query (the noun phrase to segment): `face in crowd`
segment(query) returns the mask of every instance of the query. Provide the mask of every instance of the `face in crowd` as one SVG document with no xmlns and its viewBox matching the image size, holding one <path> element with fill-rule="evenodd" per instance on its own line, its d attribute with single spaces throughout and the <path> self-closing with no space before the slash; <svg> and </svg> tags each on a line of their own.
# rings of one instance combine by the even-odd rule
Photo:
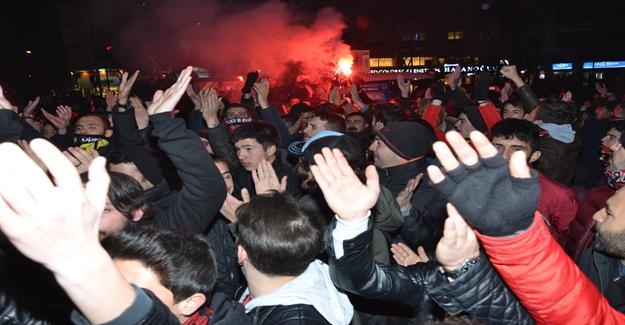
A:
<svg viewBox="0 0 625 325">
<path fill-rule="evenodd" d="M 112 130 L 108 129 L 104 122 L 100 117 L 94 116 L 83 116 L 76 121 L 75 128 L 75 134 L 85 135 L 98 136 L 108 137 L 112 136 Z"/>
<path fill-rule="evenodd" d="M 329 122 L 323 120 L 319 117 L 317 116 L 313 116 L 307 123 L 307 127 L 303 130 L 304 136 L 304 140 L 308 140 L 309 139 L 320 132 L 324 130 L 326 130 L 326 126 Z"/>
<path fill-rule="evenodd" d="M 616 256 L 622 260 L 625 259 L 625 190 L 621 189 L 608 199 L 604 207 L 594 214 L 593 218 L 597 223 L 595 227 L 597 232 L 595 247 L 599 251 Z"/>
<path fill-rule="evenodd" d="M 507 103 L 503 106 L 503 111 L 502 115 L 503 119 L 525 119 L 526 115 L 523 109 L 512 105 L 513 104 Z"/>
<path fill-rule="evenodd" d="M 470 121 L 465 113 L 460 113 L 458 117 L 458 121 L 454 124 L 454 128 L 465 138 L 469 138 L 469 135 L 471 132 L 476 130 L 475 128 Z"/>
<path fill-rule="evenodd" d="M 271 163 L 275 158 L 276 150 L 277 150 L 275 145 L 271 145 L 266 148 L 254 138 L 245 138 L 234 143 L 235 148 L 239 161 L 244 168 L 249 171 L 255 170 L 263 159 L 264 159 Z"/>
<path fill-rule="evenodd" d="M 502 156 L 507 160 L 509 160 L 514 152 L 519 151 L 523 151 L 525 154 L 530 164 L 536 161 L 540 158 L 541 152 L 539 151 L 533 151 L 529 143 L 521 140 L 515 137 L 508 138 L 501 136 L 496 136 L 491 141 L 495 147 Z"/>
<path fill-rule="evenodd" d="M 346 130 L 349 132 L 353 132 L 357 133 L 361 132 L 366 129 L 369 125 L 363 116 L 359 115 L 348 115 L 345 120 L 346 124 Z"/>
<path fill-rule="evenodd" d="M 621 146 L 620 140 L 621 134 L 616 128 L 612 128 L 610 129 L 609 129 L 606 135 L 602 140 L 602 145 L 606 148 L 608 148 L 613 152 L 617 151 Z"/>
</svg>

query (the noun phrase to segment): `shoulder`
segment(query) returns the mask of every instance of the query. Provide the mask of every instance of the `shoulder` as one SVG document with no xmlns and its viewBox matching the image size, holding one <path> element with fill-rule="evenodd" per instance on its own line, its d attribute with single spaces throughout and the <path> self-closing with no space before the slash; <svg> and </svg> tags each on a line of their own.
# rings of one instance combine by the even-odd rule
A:
<svg viewBox="0 0 625 325">
<path fill-rule="evenodd" d="M 254 309 L 254 324 L 290 325 L 291 324 L 331 324 L 311 305 L 297 304 L 295 305 L 283 305 L 258 307 Z"/>
</svg>

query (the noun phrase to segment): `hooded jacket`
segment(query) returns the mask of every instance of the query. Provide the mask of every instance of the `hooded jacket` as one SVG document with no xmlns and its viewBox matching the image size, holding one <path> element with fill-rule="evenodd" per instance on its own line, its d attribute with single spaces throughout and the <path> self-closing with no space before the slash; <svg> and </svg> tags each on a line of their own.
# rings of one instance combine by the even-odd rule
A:
<svg viewBox="0 0 625 325">
<path fill-rule="evenodd" d="M 338 325 L 350 323 L 354 313 L 352 305 L 346 295 L 339 292 L 332 282 L 327 265 L 318 260 L 314 260 L 302 274 L 271 293 L 251 299 L 245 306 L 247 312 L 253 320 L 253 324 L 327 324 Z M 243 297 L 247 296 L 249 292 L 247 290 Z"/>
</svg>

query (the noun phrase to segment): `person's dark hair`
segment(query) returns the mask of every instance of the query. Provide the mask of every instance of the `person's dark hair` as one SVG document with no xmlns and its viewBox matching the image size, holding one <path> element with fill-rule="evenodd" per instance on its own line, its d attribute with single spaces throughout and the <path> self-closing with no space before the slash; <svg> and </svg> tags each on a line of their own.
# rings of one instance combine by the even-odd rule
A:
<svg viewBox="0 0 625 325">
<path fill-rule="evenodd" d="M 625 145 L 625 121 L 615 121 L 610 124 L 610 128 L 609 129 L 613 128 L 621 134 L 619 141 L 620 144 L 621 142 L 621 145 Z"/>
<path fill-rule="evenodd" d="M 365 114 L 359 111 L 355 111 L 350 113 L 345 116 L 345 120 L 350 117 L 353 116 L 358 116 L 362 117 L 365 121 L 365 122 L 370 123 L 370 122 Z"/>
<path fill-rule="evenodd" d="M 203 293 L 209 302 L 216 279 L 217 270 L 214 256 L 208 240 L 204 236 L 179 230 L 174 231 L 166 229 L 147 226 L 130 227 L 106 237 L 102 242 L 103 246 L 113 259 L 133 261 L 138 261 L 146 267 L 154 271 L 158 276 L 162 285 L 172 291 L 176 304 L 196 293 Z"/>
<path fill-rule="evenodd" d="M 251 201 L 240 206 L 236 211 L 238 222 L 238 243 L 246 250 L 249 261 L 256 269 L 266 275 L 285 276 L 296 276 L 302 274 L 308 266 L 322 250 L 322 239 L 323 233 L 321 225 L 307 213 L 299 208 L 294 199 L 287 194 L 275 192 L 253 196 Z"/>
<path fill-rule="evenodd" d="M 222 163 L 226 166 L 227 166 L 229 170 L 231 169 L 230 165 L 227 160 L 224 159 L 220 157 L 213 157 L 213 161 L 216 163 Z"/>
<path fill-rule="evenodd" d="M 254 122 L 245 123 L 235 130 L 231 137 L 231 142 L 235 143 L 241 140 L 248 139 L 253 139 L 262 145 L 264 149 L 266 149 L 273 145 L 277 146 L 280 140 L 278 133 L 275 128 L 271 125 L 267 123 L 263 122 L 253 121 Z"/>
<path fill-rule="evenodd" d="M 316 111 L 320 113 L 328 113 L 335 114 L 340 116 L 345 114 L 345 110 L 341 107 L 334 104 L 329 103 L 325 103 L 318 106 Z"/>
<path fill-rule="evenodd" d="M 334 131 L 344 133 L 345 131 L 345 119 L 339 115 L 332 113 L 320 111 L 317 111 L 316 114 L 320 119 L 327 122 L 326 126 L 326 130 Z"/>
<path fill-rule="evenodd" d="M 494 125 L 491 130 L 491 134 L 492 138 L 498 137 L 502 137 L 506 139 L 511 139 L 515 138 L 529 144 L 533 152 L 539 150 L 540 128 L 533 123 L 525 120 L 517 119 L 504 119 Z"/>
<path fill-rule="evenodd" d="M 504 102 L 502 107 L 504 107 L 508 104 L 514 107 L 522 109 L 526 115 L 527 114 L 531 112 L 527 109 L 518 96 L 512 95 L 508 100 Z"/>
<path fill-rule="evenodd" d="M 107 166 L 125 163 L 134 163 L 134 161 L 129 157 L 123 153 L 119 151 L 112 151 L 107 158 Z"/>
<path fill-rule="evenodd" d="M 111 181 L 108 190 L 108 197 L 114 207 L 125 217 L 129 220 L 133 219 L 134 212 L 138 210 L 144 210 L 144 215 L 149 216 L 150 205 L 148 197 L 140 184 L 133 178 L 125 174 L 116 172 L 109 172 Z"/>
<path fill-rule="evenodd" d="M 383 104 L 375 107 L 373 113 L 376 122 L 380 122 L 384 125 L 389 122 L 402 121 L 407 120 L 407 114 L 400 106 L 391 104 Z"/>
<path fill-rule="evenodd" d="M 545 123 L 564 124 L 572 124 L 576 118 L 577 112 L 576 107 L 572 104 L 567 103 L 560 100 L 548 100 L 540 107 L 536 115 L 535 119 L 542 121 Z"/>
<path fill-rule="evenodd" d="M 112 127 L 108 118 L 101 114 L 97 113 L 90 113 L 82 115 L 75 121 L 77 121 L 82 118 L 87 117 L 95 117 L 101 120 L 103 124 L 105 130 L 109 130 L 113 128 Z"/>
<path fill-rule="evenodd" d="M 292 123 L 295 123 L 300 117 L 303 113 L 309 112 L 313 112 L 314 108 L 304 103 L 299 103 L 294 105 L 293 105 L 290 110 L 286 117 L 286 119 Z"/>
</svg>

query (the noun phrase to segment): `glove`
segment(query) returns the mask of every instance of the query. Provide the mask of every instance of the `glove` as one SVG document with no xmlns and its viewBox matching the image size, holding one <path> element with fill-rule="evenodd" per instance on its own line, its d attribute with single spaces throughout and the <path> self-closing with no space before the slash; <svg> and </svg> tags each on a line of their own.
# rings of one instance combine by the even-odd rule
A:
<svg viewBox="0 0 625 325">
<path fill-rule="evenodd" d="M 487 101 L 489 100 L 488 91 L 489 93 L 489 88 L 492 83 L 492 76 L 488 73 L 481 73 L 475 89 L 475 95 L 474 93 L 475 100 L 480 101 Z"/>
<path fill-rule="evenodd" d="M 469 224 L 485 235 L 500 237 L 509 236 L 529 228 L 532 223 L 540 192 L 536 173 L 531 171 L 532 178 L 516 178 L 511 176 L 508 167 L 508 162 L 499 154 L 490 158 L 481 158 L 479 162 L 471 167 L 461 164 L 455 169 L 445 173 L 445 179 L 441 182 L 433 185 L 454 205 Z"/>
<path fill-rule="evenodd" d="M 258 71 L 251 71 L 253 72 L 248 72 L 247 75 L 245 83 L 242 89 L 241 90 L 242 93 L 251 93 L 253 87 L 259 77 L 259 75 Z"/>
</svg>

